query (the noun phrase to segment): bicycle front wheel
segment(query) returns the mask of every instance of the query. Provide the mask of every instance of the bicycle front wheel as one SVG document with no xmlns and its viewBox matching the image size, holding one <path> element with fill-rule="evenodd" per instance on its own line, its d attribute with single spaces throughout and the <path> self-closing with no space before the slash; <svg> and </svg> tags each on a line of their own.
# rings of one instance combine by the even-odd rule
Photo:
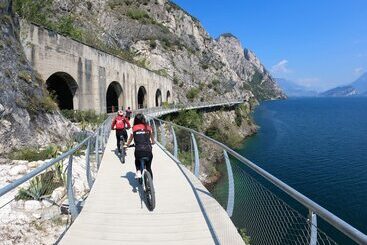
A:
<svg viewBox="0 0 367 245">
<path fill-rule="evenodd" d="M 151 211 L 153 211 L 155 207 L 155 192 L 151 175 L 148 171 L 144 171 L 145 186 L 145 190 L 147 203 L 148 209 Z"/>
</svg>

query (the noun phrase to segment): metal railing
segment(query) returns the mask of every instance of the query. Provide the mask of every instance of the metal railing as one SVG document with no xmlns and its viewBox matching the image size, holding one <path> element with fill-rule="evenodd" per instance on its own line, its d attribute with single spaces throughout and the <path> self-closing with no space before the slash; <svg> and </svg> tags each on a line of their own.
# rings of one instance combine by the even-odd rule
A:
<svg viewBox="0 0 367 245">
<path fill-rule="evenodd" d="M 150 123 L 154 130 L 155 138 L 167 153 L 178 163 L 183 165 L 191 171 L 206 187 L 227 212 L 236 226 L 244 232 L 244 236 L 250 239 L 251 244 L 311 244 L 367 244 L 367 236 L 313 201 L 286 184 L 222 143 L 194 130 L 184 127 L 156 118 L 161 113 L 154 112 L 150 114 L 147 113 Z"/>
<path fill-rule="evenodd" d="M 187 110 L 196 109 L 207 108 L 225 106 L 231 106 L 242 103 L 244 102 L 244 98 L 232 99 L 228 99 L 222 98 L 215 101 L 205 102 L 195 102 L 187 104 L 169 104 L 165 106 L 146 108 L 138 109 L 134 111 L 134 116 L 138 113 L 140 113 L 148 115 L 152 117 L 158 117 L 167 114 L 177 112 L 181 110 Z"/>
<path fill-rule="evenodd" d="M 76 146 L 66 152 L 51 160 L 25 163 L 23 163 L 18 166 L 10 166 L 9 171 L 16 174 L 17 170 L 28 167 L 30 171 L 23 176 L 14 180 L 0 189 L 0 237 L 1 241 L 7 244 L 22 243 L 43 243 L 43 238 L 45 236 L 45 230 L 49 231 L 51 238 L 51 244 L 57 234 L 61 235 L 65 230 L 60 228 L 60 224 L 65 225 L 65 228 L 77 217 L 94 182 L 101 160 L 110 131 L 111 117 L 108 117 L 95 131 L 87 133 L 79 142 Z M 24 174 L 24 171 L 19 171 L 19 175 Z M 67 215 L 60 215 L 60 210 L 65 214 Z M 12 224 L 9 220 L 15 221 Z"/>
</svg>

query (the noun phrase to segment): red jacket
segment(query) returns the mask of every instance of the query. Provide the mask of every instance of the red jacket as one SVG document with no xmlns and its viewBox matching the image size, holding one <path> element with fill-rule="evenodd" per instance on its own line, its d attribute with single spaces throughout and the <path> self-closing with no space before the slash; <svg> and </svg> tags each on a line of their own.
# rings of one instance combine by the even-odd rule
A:
<svg viewBox="0 0 367 245">
<path fill-rule="evenodd" d="M 111 128 L 112 130 L 114 129 L 118 129 L 116 130 L 127 128 L 127 129 L 131 127 L 130 124 L 129 120 L 128 120 L 123 116 L 122 116 L 119 115 L 115 117 L 112 122 Z"/>
</svg>

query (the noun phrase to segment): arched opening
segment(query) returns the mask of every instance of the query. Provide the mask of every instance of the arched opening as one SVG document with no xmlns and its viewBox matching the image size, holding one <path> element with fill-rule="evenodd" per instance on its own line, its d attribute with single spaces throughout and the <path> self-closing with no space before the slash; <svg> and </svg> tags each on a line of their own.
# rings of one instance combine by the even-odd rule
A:
<svg viewBox="0 0 367 245">
<path fill-rule="evenodd" d="M 59 109 L 63 110 L 64 109 L 68 109 L 73 110 L 74 106 L 73 99 L 75 95 L 78 88 L 78 86 L 76 82 L 73 77 L 66 73 L 62 72 L 57 72 L 53 74 L 46 80 L 46 85 L 47 89 L 57 102 Z"/>
<path fill-rule="evenodd" d="M 156 107 L 162 106 L 162 94 L 160 90 L 158 89 L 157 89 L 155 97 Z"/>
<path fill-rule="evenodd" d="M 106 109 L 107 113 L 116 112 L 122 105 L 122 98 L 123 92 L 122 94 L 122 89 L 121 85 L 117 82 L 113 81 L 115 82 L 110 83 L 110 84 L 107 89 L 106 98 Z"/>
<path fill-rule="evenodd" d="M 147 95 L 146 89 L 142 86 L 141 86 L 138 91 L 138 108 L 146 108 L 147 106 L 147 102 L 146 93 Z"/>
<path fill-rule="evenodd" d="M 166 96 L 166 102 L 170 103 L 170 99 L 171 95 L 169 90 L 168 89 Z"/>
</svg>

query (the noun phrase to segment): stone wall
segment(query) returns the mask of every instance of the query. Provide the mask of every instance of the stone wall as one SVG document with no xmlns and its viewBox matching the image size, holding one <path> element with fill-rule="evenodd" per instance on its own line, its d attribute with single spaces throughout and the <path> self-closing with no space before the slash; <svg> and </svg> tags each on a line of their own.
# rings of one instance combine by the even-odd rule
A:
<svg viewBox="0 0 367 245">
<path fill-rule="evenodd" d="M 93 109 L 99 112 L 106 112 L 106 95 L 108 87 L 112 82 L 117 82 L 122 88 L 122 95 L 119 99 L 119 105 L 128 106 L 132 106 L 133 109 L 138 107 L 137 95 L 140 87 L 143 85 L 147 93 L 147 107 L 153 107 L 156 105 L 155 100 L 156 92 L 159 88 L 162 94 L 162 101 L 165 103 L 168 90 L 170 94 L 170 98 L 168 102 L 174 101 L 175 94 L 172 88 L 172 80 L 166 78 L 146 69 L 130 63 L 119 58 L 56 33 L 36 25 L 21 21 L 21 26 L 20 37 L 27 57 L 33 67 L 41 76 L 45 81 L 52 75 L 58 72 L 71 76 L 78 86 L 73 100 L 74 108 L 82 110 Z"/>
</svg>

